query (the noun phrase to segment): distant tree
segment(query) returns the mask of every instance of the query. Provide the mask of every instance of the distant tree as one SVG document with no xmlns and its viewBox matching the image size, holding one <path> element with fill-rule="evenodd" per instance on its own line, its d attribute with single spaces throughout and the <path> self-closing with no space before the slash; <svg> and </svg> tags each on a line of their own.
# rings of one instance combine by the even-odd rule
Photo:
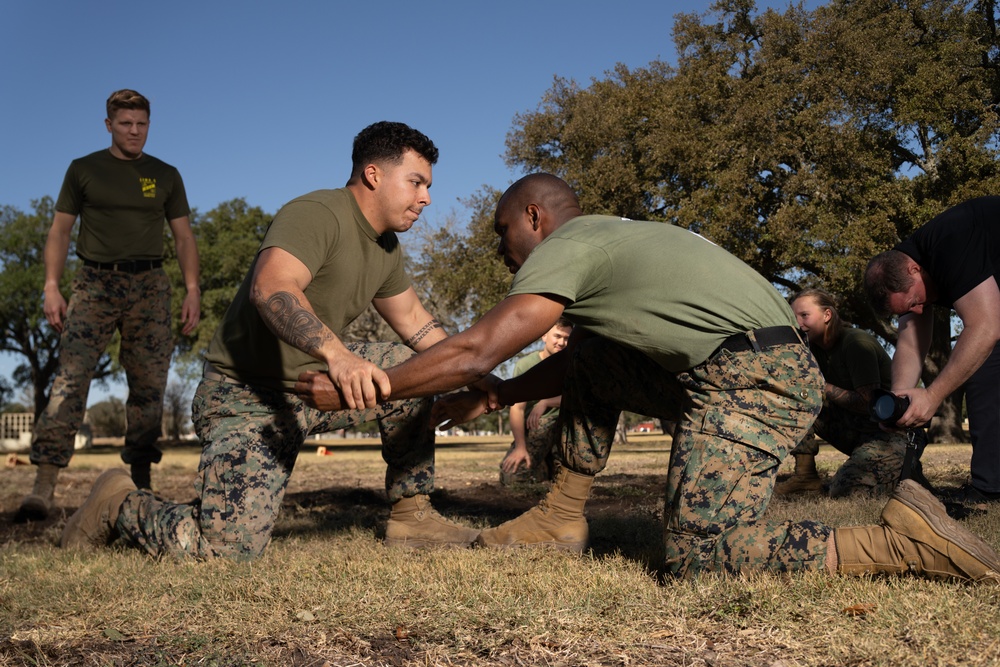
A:
<svg viewBox="0 0 1000 667">
<path fill-rule="evenodd" d="M 190 421 L 190 412 L 192 380 L 186 379 L 179 381 L 173 380 L 169 382 L 164 394 L 164 431 L 166 436 L 172 440 L 179 440 L 186 431 Z"/>
<path fill-rule="evenodd" d="M 201 301 L 202 319 L 193 336 L 185 337 L 180 334 L 180 311 L 185 292 L 183 280 L 172 242 L 165 242 L 165 269 L 171 278 L 173 289 L 173 302 L 172 307 L 177 347 L 174 362 L 182 370 L 187 364 L 197 368 L 186 375 L 200 376 L 200 359 L 249 269 L 273 216 L 265 212 L 259 207 L 251 206 L 241 197 L 221 203 L 203 215 L 196 211 L 192 215 L 192 228 L 197 241 L 200 259 Z M 170 235 L 167 227 L 165 234 Z"/>
<path fill-rule="evenodd" d="M 37 417 L 48 403 L 50 387 L 57 368 L 58 333 L 48 325 L 43 313 L 44 262 L 43 253 L 48 231 L 54 214 L 54 203 L 49 196 L 32 202 L 33 211 L 27 214 L 10 206 L 0 206 L 0 333 L 0 350 L 15 353 L 24 359 L 12 372 L 15 384 L 31 387 L 33 399 L 33 410 Z M 94 378 L 101 381 L 115 374 L 119 369 L 114 363 L 112 354 L 117 348 L 110 348 L 100 358 Z M 60 288 L 66 296 L 76 268 L 77 261 L 71 246 Z"/>
<path fill-rule="evenodd" d="M 489 186 L 484 186 L 463 203 L 472 211 L 471 219 L 463 226 L 454 220 L 424 236 L 420 257 L 414 264 L 414 278 L 421 286 L 426 300 L 437 312 L 449 318 L 456 328 L 465 328 L 505 297 L 510 285 L 511 276 L 497 254 L 497 238 L 493 230 L 493 212 L 502 192 Z"/>
<path fill-rule="evenodd" d="M 95 437 L 123 437 L 126 433 L 126 414 L 125 405 L 121 399 L 113 396 L 106 400 L 96 403 L 87 410 L 88 421 Z"/>
<path fill-rule="evenodd" d="M 9 409 L 13 404 L 14 389 L 10 383 L 4 378 L 0 377 L 0 412 L 11 412 L 24 411 L 22 410 L 17 410 Z"/>
<path fill-rule="evenodd" d="M 558 78 L 535 111 L 519 114 L 507 139 L 507 163 L 526 171 L 546 170 L 564 177 L 578 192 L 585 211 L 672 222 L 695 230 L 738 256 L 787 292 L 820 285 L 842 297 L 844 317 L 895 342 L 893 325 L 877 318 L 866 303 L 859 283 L 867 259 L 897 242 L 942 210 L 965 199 L 1000 190 L 1000 116 L 1000 42 L 996 34 L 996 3 L 908 2 L 901 0 L 838 0 L 807 12 L 800 6 L 758 14 L 752 0 L 720 0 L 707 16 L 679 15 L 673 37 L 679 57 L 676 67 L 659 62 L 633 70 L 622 66 L 586 87 Z M 950 356 L 951 320 L 944 312 L 937 321 L 934 344 L 925 366 L 924 381 L 930 383 Z M 961 439 L 961 395 L 947 401 L 934 427 L 937 440 Z"/>
</svg>

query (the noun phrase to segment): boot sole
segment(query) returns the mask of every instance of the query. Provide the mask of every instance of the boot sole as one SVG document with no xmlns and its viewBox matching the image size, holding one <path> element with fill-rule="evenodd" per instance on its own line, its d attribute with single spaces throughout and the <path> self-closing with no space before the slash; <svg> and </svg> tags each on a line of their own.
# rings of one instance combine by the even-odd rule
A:
<svg viewBox="0 0 1000 667">
<path fill-rule="evenodd" d="M 971 568 L 967 564 L 971 560 L 988 570 L 980 579 L 988 579 L 1000 585 L 1000 555 L 986 542 L 960 525 L 949 517 L 945 508 L 932 494 L 911 478 L 900 482 L 894 494 L 882 512 L 883 521 L 892 528 L 899 530 L 897 526 L 909 527 L 926 523 L 938 539 L 930 546 L 954 559 L 961 569 L 967 573 Z M 911 532 L 899 531 L 913 539 Z M 962 554 L 954 554 L 956 547 Z"/>
</svg>

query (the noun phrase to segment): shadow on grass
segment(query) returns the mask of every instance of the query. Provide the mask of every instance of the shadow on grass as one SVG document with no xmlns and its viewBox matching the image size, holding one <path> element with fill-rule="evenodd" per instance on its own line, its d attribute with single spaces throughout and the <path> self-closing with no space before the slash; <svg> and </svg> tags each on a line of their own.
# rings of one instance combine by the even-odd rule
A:
<svg viewBox="0 0 1000 667">
<path fill-rule="evenodd" d="M 608 475 L 593 490 L 585 511 L 590 525 L 590 552 L 597 558 L 618 554 L 641 564 L 649 571 L 659 573 L 664 559 L 662 536 L 662 475 Z M 390 509 L 384 493 L 370 488 L 334 485 L 324 488 L 286 495 L 274 534 L 275 538 L 302 535 L 332 536 L 350 530 L 370 531 L 376 539 L 383 539 Z M 495 526 L 518 516 L 538 503 L 547 493 L 549 485 L 541 483 L 518 484 L 510 487 L 483 483 L 462 488 L 435 491 L 430 497 L 434 506 L 445 517 L 476 527 Z"/>
</svg>

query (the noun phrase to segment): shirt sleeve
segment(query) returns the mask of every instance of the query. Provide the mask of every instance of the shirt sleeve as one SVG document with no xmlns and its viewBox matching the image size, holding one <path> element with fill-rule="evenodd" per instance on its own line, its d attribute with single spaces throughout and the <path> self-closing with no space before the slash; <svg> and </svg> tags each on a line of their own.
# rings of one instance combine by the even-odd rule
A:
<svg viewBox="0 0 1000 667">
<path fill-rule="evenodd" d="M 313 277 L 330 258 L 335 256 L 340 229 L 338 219 L 324 206 L 318 203 L 309 201 L 292 201 L 281 208 L 270 225 L 261 246 L 261 250 L 271 247 L 277 247 L 290 253 L 305 265 Z"/>
<path fill-rule="evenodd" d="M 190 207 L 186 195 L 186 191 L 180 174 L 178 170 L 174 169 L 173 186 L 164 207 L 165 216 L 168 221 L 183 217 L 190 215 Z"/>
<path fill-rule="evenodd" d="M 522 294 L 550 294 L 567 299 L 571 304 L 594 294 L 605 288 L 610 277 L 610 261 L 605 251 L 594 246 L 569 239 L 551 238 L 536 247 L 514 277 L 509 295 Z"/>
<path fill-rule="evenodd" d="M 75 216 L 79 215 L 82 209 L 82 190 L 80 186 L 80 181 L 76 169 L 76 163 L 74 160 L 70 165 L 66 171 L 59 195 L 56 202 L 55 209 L 58 212 L 70 214 Z"/>
</svg>

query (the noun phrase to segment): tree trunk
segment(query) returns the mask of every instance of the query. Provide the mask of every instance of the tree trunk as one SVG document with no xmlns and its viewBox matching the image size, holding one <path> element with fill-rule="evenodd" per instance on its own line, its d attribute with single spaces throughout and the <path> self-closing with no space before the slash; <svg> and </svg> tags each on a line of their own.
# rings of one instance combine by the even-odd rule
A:
<svg viewBox="0 0 1000 667">
<path fill-rule="evenodd" d="M 962 406 L 964 397 L 964 389 L 960 389 L 945 399 L 931 423 L 928 434 L 931 443 L 959 443 L 968 442 L 968 437 L 963 428 Z M 922 375 L 924 386 L 928 386 L 938 375 L 949 359 L 952 347 L 951 332 L 951 309 L 936 308 L 934 317 L 932 342 L 926 358 Z"/>
</svg>

